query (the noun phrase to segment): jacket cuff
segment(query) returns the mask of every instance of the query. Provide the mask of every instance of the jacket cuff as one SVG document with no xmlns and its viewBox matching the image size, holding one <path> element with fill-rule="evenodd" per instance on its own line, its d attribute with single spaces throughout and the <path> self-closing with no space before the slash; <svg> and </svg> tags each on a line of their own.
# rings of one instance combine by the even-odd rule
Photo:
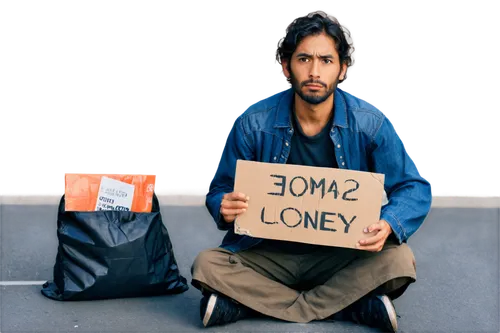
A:
<svg viewBox="0 0 500 333">
<path fill-rule="evenodd" d="M 213 199 L 213 202 L 216 207 L 213 207 L 213 213 L 214 213 L 213 217 L 218 229 L 221 230 L 228 230 L 232 227 L 232 223 L 226 223 L 220 211 L 220 206 L 222 201 L 222 197 L 226 194 L 223 192 L 216 194 Z"/>
<path fill-rule="evenodd" d="M 384 220 L 389 224 L 393 231 L 393 233 L 396 237 L 399 243 L 400 244 L 401 244 L 407 241 L 407 237 L 404 229 L 401 223 L 397 218 L 396 216 L 389 212 L 385 211 L 386 212 L 383 212 L 381 216 L 381 220 Z"/>
<path fill-rule="evenodd" d="M 224 220 L 222 215 L 219 213 L 216 221 L 217 227 L 220 231 L 221 230 L 225 231 L 230 229 L 233 227 L 234 223 L 228 223 Z"/>
</svg>

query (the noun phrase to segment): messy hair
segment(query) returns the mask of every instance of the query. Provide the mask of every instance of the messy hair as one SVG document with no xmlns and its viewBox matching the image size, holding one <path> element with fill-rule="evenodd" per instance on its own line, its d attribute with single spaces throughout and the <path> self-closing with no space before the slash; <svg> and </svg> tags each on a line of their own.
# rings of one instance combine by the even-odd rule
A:
<svg viewBox="0 0 500 333">
<path fill-rule="evenodd" d="M 306 37 L 312 35 L 317 35 L 321 33 L 325 33 L 333 39 L 339 56 L 340 63 L 344 64 L 348 67 L 352 65 L 354 60 L 351 56 L 354 50 L 349 30 L 341 25 L 336 18 L 321 11 L 311 12 L 306 16 L 295 19 L 287 28 L 286 32 L 286 36 L 279 41 L 276 53 L 276 59 L 281 65 L 283 61 L 287 62 L 288 69 L 290 72 L 290 61 L 293 53 L 301 41 Z M 346 76 L 338 82 L 345 81 Z"/>
</svg>

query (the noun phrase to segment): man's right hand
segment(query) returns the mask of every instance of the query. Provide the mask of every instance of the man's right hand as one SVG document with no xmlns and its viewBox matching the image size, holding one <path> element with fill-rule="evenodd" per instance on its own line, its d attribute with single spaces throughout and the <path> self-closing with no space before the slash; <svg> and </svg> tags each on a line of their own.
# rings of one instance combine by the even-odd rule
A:
<svg viewBox="0 0 500 333">
<path fill-rule="evenodd" d="M 226 223 L 233 223 L 237 216 L 245 212 L 248 207 L 248 203 L 249 197 L 242 193 L 238 192 L 231 192 L 233 193 L 228 193 L 223 196 L 221 203 L 220 211 Z"/>
</svg>

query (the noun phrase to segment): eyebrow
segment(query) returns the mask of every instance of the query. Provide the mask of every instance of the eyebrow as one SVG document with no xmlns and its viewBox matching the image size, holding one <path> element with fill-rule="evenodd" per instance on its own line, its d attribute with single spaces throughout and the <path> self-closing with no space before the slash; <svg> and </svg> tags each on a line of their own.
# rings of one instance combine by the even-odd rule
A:
<svg viewBox="0 0 500 333">
<path fill-rule="evenodd" d="M 300 53 L 296 55 L 297 58 L 302 57 L 306 57 L 310 58 L 314 57 L 310 54 L 306 53 Z M 320 55 L 319 58 L 324 59 L 332 59 L 334 58 L 333 55 L 329 54 L 325 55 Z"/>
</svg>

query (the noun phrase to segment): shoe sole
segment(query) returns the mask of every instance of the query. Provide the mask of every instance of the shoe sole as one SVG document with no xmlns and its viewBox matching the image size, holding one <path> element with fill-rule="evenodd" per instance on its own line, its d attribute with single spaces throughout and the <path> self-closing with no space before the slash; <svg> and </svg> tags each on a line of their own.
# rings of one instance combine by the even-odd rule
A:
<svg viewBox="0 0 500 333">
<path fill-rule="evenodd" d="M 209 299 L 205 313 L 203 320 L 203 324 L 206 328 L 213 312 L 217 300 L 217 296 L 214 294 L 212 294 Z"/>
<path fill-rule="evenodd" d="M 398 326 L 396 312 L 394 306 L 388 296 L 384 295 L 383 296 L 379 296 L 379 298 L 383 303 L 388 313 L 389 318 L 394 332 L 397 332 Z"/>
</svg>

